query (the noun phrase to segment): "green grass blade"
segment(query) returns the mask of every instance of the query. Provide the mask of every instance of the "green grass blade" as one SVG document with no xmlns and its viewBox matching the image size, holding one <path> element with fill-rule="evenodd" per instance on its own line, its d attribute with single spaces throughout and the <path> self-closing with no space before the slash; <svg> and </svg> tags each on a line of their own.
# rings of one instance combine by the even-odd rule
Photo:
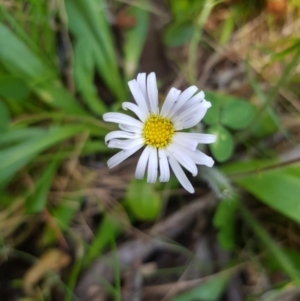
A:
<svg viewBox="0 0 300 301">
<path fill-rule="evenodd" d="M 12 31 L 2 24 L 0 24 L 0 40 L 5 41 L 0 48 L 0 61 L 9 72 L 14 75 L 22 78 L 28 82 L 32 87 L 33 91 L 40 95 L 43 100 L 53 106 L 62 109 L 71 114 L 83 115 L 87 113 L 78 105 L 76 101 L 62 85 L 57 76 L 56 71 L 47 65 L 20 40 Z M 22 59 L 20 59 L 20 55 L 22 55 Z"/>
<path fill-rule="evenodd" d="M 26 209 L 27 213 L 36 213 L 41 211 L 45 208 L 49 191 L 50 188 L 57 169 L 60 162 L 60 160 L 57 160 L 57 154 L 56 154 L 49 163 L 41 173 L 38 179 L 36 180 L 35 185 L 35 190 L 32 194 L 32 195 L 27 198 L 26 203 Z"/>
<path fill-rule="evenodd" d="M 68 125 L 70 126 L 59 127 L 55 126 L 49 129 L 50 130 L 45 130 L 42 134 L 18 144 L 4 150 L 0 154 L 0 186 L 7 184 L 12 178 L 18 170 L 19 170 L 31 161 L 36 156 L 43 151 L 52 146 L 68 138 L 81 133 L 86 130 L 84 126 L 80 126 Z"/>
<path fill-rule="evenodd" d="M 240 203 L 240 212 L 242 216 L 245 221 L 257 235 L 266 247 L 270 253 L 274 256 L 285 272 L 295 283 L 300 288 L 300 275 L 298 271 L 294 267 L 292 263 L 289 258 L 285 254 L 281 247 L 276 243 L 259 223 L 255 219 L 249 211 Z"/>
<path fill-rule="evenodd" d="M 137 21 L 134 27 L 127 30 L 124 37 L 125 40 L 124 45 L 124 67 L 126 75 L 127 80 L 131 80 L 133 78 L 138 67 L 139 60 L 146 40 L 149 23 L 149 12 L 145 10 L 141 9 L 137 7 L 132 7 L 128 10 L 128 14 L 132 16 Z"/>
<path fill-rule="evenodd" d="M 70 30 L 75 37 L 77 41 L 87 45 L 85 55 L 90 56 L 93 61 L 98 72 L 113 94 L 117 97 L 119 101 L 124 101 L 126 98 L 126 91 L 125 86 L 121 78 L 118 68 L 116 55 L 111 33 L 108 26 L 107 22 L 101 12 L 93 1 L 89 0 L 66 0 L 66 9 L 68 17 L 68 23 Z"/>
</svg>

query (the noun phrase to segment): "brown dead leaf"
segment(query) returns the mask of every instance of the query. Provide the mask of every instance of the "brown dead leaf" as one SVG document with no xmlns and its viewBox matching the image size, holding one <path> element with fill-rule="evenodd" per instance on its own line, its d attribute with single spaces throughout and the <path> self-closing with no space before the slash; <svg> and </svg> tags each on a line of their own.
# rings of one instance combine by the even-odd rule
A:
<svg viewBox="0 0 300 301">
<path fill-rule="evenodd" d="M 23 284 L 23 289 L 27 295 L 35 295 L 35 285 L 45 277 L 47 273 L 52 272 L 56 272 L 65 267 L 69 264 L 70 260 L 70 256 L 67 254 L 56 249 L 51 249 L 42 255 L 38 261 L 27 271 L 24 277 Z"/>
</svg>

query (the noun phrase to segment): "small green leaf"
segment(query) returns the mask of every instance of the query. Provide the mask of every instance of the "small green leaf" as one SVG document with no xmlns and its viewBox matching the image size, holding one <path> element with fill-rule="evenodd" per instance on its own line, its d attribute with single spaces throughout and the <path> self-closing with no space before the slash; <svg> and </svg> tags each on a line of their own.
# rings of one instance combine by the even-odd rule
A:
<svg viewBox="0 0 300 301">
<path fill-rule="evenodd" d="M 218 239 L 219 243 L 224 250 L 232 250 L 235 245 L 235 219 L 236 213 L 238 206 L 238 201 L 237 197 L 236 197 L 229 200 L 227 199 L 221 201 L 218 206 L 214 216 L 213 221 L 214 226 L 218 229 Z"/>
<path fill-rule="evenodd" d="M 230 158 L 233 152 L 234 148 L 234 142 L 232 136 L 229 131 L 224 128 L 224 127 L 220 125 L 216 125 L 209 128 L 207 132 L 211 134 L 217 135 L 217 139 L 215 143 L 209 145 L 211 151 L 215 159 L 220 162 L 224 162 Z"/>
<path fill-rule="evenodd" d="M 221 111 L 221 123 L 226 126 L 227 126 L 232 129 L 236 130 L 246 128 L 250 123 L 254 116 L 255 111 L 253 105 L 252 105 L 248 102 L 237 99 L 233 99 L 233 100 L 225 104 L 224 105 Z"/>
<path fill-rule="evenodd" d="M 154 220 L 157 216 L 161 209 L 161 199 L 159 194 L 154 190 L 154 186 L 148 183 L 144 180 L 138 180 L 134 179 L 130 184 L 127 191 L 126 199 L 126 203 L 135 217 L 141 220 Z"/>
<path fill-rule="evenodd" d="M 0 101 L 0 131 L 2 132 L 6 130 L 8 128 L 10 120 L 10 114 L 8 109 L 4 103 Z"/>
<path fill-rule="evenodd" d="M 207 91 L 205 91 L 205 99 L 210 102 L 211 102 L 212 106 L 208 110 L 203 120 L 207 125 L 215 125 L 219 123 L 220 113 L 220 109 L 223 98 L 223 96 L 219 94 Z"/>
</svg>

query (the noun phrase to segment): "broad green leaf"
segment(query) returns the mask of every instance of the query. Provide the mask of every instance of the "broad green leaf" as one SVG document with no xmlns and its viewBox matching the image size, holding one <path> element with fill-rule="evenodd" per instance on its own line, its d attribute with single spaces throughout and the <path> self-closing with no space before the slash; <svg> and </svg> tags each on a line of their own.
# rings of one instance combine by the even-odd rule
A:
<svg viewBox="0 0 300 301">
<path fill-rule="evenodd" d="M 220 110 L 223 99 L 222 95 L 208 91 L 205 91 L 205 99 L 210 102 L 211 102 L 212 106 L 208 109 L 206 114 L 203 120 L 207 125 L 215 125 L 219 123 L 220 115 Z"/>
<path fill-rule="evenodd" d="M 231 277 L 231 273 L 229 270 L 228 272 L 224 272 L 217 276 L 208 280 L 204 283 L 172 299 L 172 301 L 196 301 L 194 300 L 201 301 L 219 301 L 225 289 L 227 284 Z"/>
<path fill-rule="evenodd" d="M 227 103 L 222 107 L 221 114 L 221 120 L 220 120 L 223 125 L 235 130 L 246 128 L 250 123 L 254 116 L 255 111 L 253 106 L 249 103 L 245 101 L 237 99 L 233 99 L 233 100 Z"/>
<path fill-rule="evenodd" d="M 254 195 L 260 200 L 275 210 L 299 223 L 300 223 L 300 207 L 299 203 L 300 187 L 300 170 L 298 165 L 295 166 L 265 171 L 260 173 L 250 175 L 246 177 L 239 178 L 235 180 L 242 187 Z"/>
<path fill-rule="evenodd" d="M 234 142 L 232 136 L 229 131 L 224 128 L 224 127 L 220 125 L 216 125 L 216 126 L 209 127 L 207 131 L 209 134 L 213 134 L 217 136 L 217 139 L 215 143 L 209 145 L 209 147 L 215 159 L 220 162 L 224 162 L 230 158 L 233 152 L 234 148 Z"/>
<path fill-rule="evenodd" d="M 4 103 L 0 100 L 0 130 L 1 134 L 9 127 L 10 117 L 10 113 L 8 109 Z"/>
<path fill-rule="evenodd" d="M 248 161 L 233 162 L 222 166 L 221 168 L 223 172 L 224 172 L 229 176 L 231 176 L 235 174 L 244 174 L 239 176 L 241 177 L 246 176 L 247 178 L 247 174 L 251 173 L 260 174 L 262 168 L 265 168 L 275 164 L 279 161 L 277 160 L 250 160 Z"/>
<path fill-rule="evenodd" d="M 18 100 L 23 100 L 29 97 L 30 91 L 28 86 L 26 82 L 20 78 L 19 77 L 11 76 L 1 76 L 0 79 L 0 96 L 1 96 L 7 99 Z"/>
<path fill-rule="evenodd" d="M 239 201 L 236 196 L 235 198 L 229 200 L 225 199 L 220 201 L 214 216 L 213 221 L 214 226 L 218 229 L 218 239 L 219 243 L 224 250 L 233 250 L 235 243 L 235 219 L 236 213 L 238 206 Z"/>
<path fill-rule="evenodd" d="M 128 80 L 132 79 L 137 69 L 140 57 L 146 40 L 149 22 L 149 15 L 148 11 L 133 6 L 128 10 L 128 14 L 135 18 L 136 23 L 133 28 L 128 29 L 125 33 L 124 38 L 125 39 L 123 49 L 124 47 L 124 67 L 126 75 Z M 140 1 L 143 3 L 146 1 Z"/>
<path fill-rule="evenodd" d="M 144 220 L 154 220 L 160 212 L 161 208 L 161 198 L 159 194 L 154 190 L 154 186 L 148 183 L 144 180 L 139 180 L 135 179 L 130 182 L 127 191 L 125 201 L 128 206 L 129 206 L 130 210 L 134 215 L 137 219 Z"/>
</svg>

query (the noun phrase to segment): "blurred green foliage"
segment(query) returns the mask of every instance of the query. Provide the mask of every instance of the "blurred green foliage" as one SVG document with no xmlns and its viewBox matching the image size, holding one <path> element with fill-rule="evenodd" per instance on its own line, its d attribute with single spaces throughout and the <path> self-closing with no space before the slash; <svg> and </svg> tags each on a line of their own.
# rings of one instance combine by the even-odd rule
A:
<svg viewBox="0 0 300 301">
<path fill-rule="evenodd" d="M 225 128 L 227 127 L 232 130 L 241 130 L 246 128 L 252 120 L 255 114 L 255 109 L 253 105 L 242 99 L 207 91 L 205 94 L 207 99 L 212 103 L 212 107 L 208 111 L 203 120 L 208 126 L 209 124 L 208 132 L 217 136 L 217 141 L 209 146 L 216 160 L 223 162 L 229 159 L 232 155 L 234 151 L 234 139 L 231 133 Z"/>
<path fill-rule="evenodd" d="M 140 67 L 140 60 L 151 23 L 150 12 L 157 12 L 149 1 L 127 2 L 134 5 L 124 5 L 112 0 L 112 5 L 116 10 L 123 9 L 126 16 L 134 20 L 133 24 L 121 29 L 122 39 L 116 40 L 110 15 L 110 8 L 105 0 L 84 0 L 44 1 L 15 1 L 13 6 L 0 4 L 0 241 L 1 254 L 6 254 L 6 243 L 14 248 L 26 240 L 36 226 L 38 218 L 42 215 L 45 222 L 38 245 L 43 250 L 57 244 L 64 235 L 75 243 L 74 261 L 67 283 L 69 290 L 68 300 L 72 300 L 72 292 L 80 272 L 108 248 L 116 251 L 116 239 L 127 229 L 117 217 L 126 215 L 128 224 L 138 221 L 154 221 L 162 211 L 165 199 L 165 186 L 154 186 L 138 180 L 131 180 L 121 201 L 108 210 L 99 205 L 98 212 L 101 218 L 89 243 L 78 237 L 70 226 L 87 197 L 85 193 L 86 182 L 75 181 L 74 194 L 58 192 L 59 197 L 53 202 L 51 198 L 52 187 L 61 180 L 66 162 L 97 155 L 103 164 L 110 152 L 102 139 L 113 128 L 101 121 L 102 114 L 110 110 L 118 110 L 123 102 L 129 98 L 126 82 L 134 77 Z M 269 268 L 281 269 L 295 284 L 299 286 L 299 253 L 279 245 L 243 204 L 243 194 L 248 193 L 296 224 L 300 223 L 299 199 L 300 191 L 300 178 L 299 165 L 296 161 L 282 167 L 276 158 L 264 157 L 264 153 L 271 153 L 266 147 L 256 159 L 248 149 L 255 150 L 261 139 L 278 132 L 288 137 L 279 115 L 283 109 L 299 118 L 299 114 L 285 104 L 275 110 L 274 102 L 285 87 L 299 98 L 299 83 L 300 38 L 286 36 L 266 45 L 254 46 L 254 51 L 263 53 L 269 60 L 264 69 L 277 64 L 285 65 L 279 77 L 261 78 L 253 72 L 249 58 L 245 62 L 249 84 L 254 92 L 252 98 L 246 99 L 227 94 L 206 91 L 206 99 L 213 104 L 204 118 L 207 132 L 217 135 L 217 142 L 208 146 L 217 162 L 234 161 L 225 165 L 218 165 L 224 173 L 225 182 L 218 179 L 218 172 L 200 169 L 200 177 L 210 184 L 234 185 L 240 189 L 232 198 L 222 193 L 223 200 L 219 204 L 213 219 L 213 223 L 218 232 L 218 240 L 223 249 L 236 253 L 237 219 L 251 229 L 261 242 L 260 250 L 272 254 L 268 263 Z M 190 44 L 187 59 L 190 65 L 185 69 L 186 62 L 176 62 L 180 69 L 176 70 L 185 81 L 195 84 L 198 71 L 193 61 L 197 58 L 199 44 L 210 51 L 214 45 L 216 52 L 229 43 L 234 33 L 250 15 L 263 10 L 266 1 L 236 1 L 230 7 L 230 17 L 223 19 L 221 25 L 210 30 L 205 24 L 213 8 L 225 8 L 223 1 L 172 0 L 164 2 L 171 18 L 162 30 L 166 50 L 184 49 L 185 45 Z M 173 299 L 178 300 L 219 300 L 231 275 L 225 273 L 214 277 L 207 282 Z M 120 272 L 115 255 L 115 288 L 107 286 L 114 298 L 120 298 Z M 183 200 L 177 194 L 177 182 L 167 187 L 175 199 Z M 299 1 L 293 0 L 290 4 L 294 13 L 300 13 Z M 243 157 L 246 161 L 240 162 L 235 150 L 237 146 L 243 149 Z M 268 81 L 268 90 L 261 84 L 261 80 Z M 268 25 L 275 27 L 279 25 L 270 19 Z"/>
</svg>

